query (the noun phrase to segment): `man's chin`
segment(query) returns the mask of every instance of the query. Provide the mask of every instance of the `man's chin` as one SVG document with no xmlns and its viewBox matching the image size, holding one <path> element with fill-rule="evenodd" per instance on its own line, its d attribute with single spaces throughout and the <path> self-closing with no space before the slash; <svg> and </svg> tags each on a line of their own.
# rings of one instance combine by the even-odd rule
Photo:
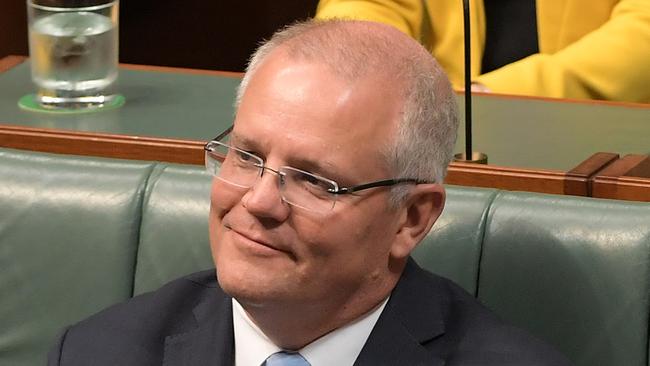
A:
<svg viewBox="0 0 650 366">
<path fill-rule="evenodd" d="M 237 300 L 244 308 L 248 310 L 252 308 L 260 308 L 283 303 L 283 296 L 276 293 L 265 292 L 261 292 L 255 289 L 245 289 L 240 286 L 235 287 L 230 287 L 224 290 L 227 294 Z"/>
<path fill-rule="evenodd" d="M 243 305 L 260 306 L 267 303 L 272 302 L 276 299 L 283 297 L 278 291 L 273 288 L 273 283 L 266 283 L 269 282 L 251 275 L 243 274 L 243 276 L 235 276 L 229 273 L 222 273 L 217 269 L 217 279 L 221 288 L 225 293 L 234 298 Z"/>
</svg>

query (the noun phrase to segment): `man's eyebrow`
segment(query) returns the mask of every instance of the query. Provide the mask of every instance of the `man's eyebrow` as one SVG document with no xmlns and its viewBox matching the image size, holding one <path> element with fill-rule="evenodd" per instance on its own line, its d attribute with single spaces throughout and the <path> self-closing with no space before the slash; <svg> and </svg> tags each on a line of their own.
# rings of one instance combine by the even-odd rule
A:
<svg viewBox="0 0 650 366">
<path fill-rule="evenodd" d="M 324 159 L 312 159 L 302 156 L 294 156 L 287 159 L 285 164 L 289 166 L 309 172 L 329 179 L 336 180 L 341 178 L 341 177 L 337 170 L 335 165 Z M 230 145 L 246 150 L 256 148 L 258 145 L 257 141 L 244 136 L 239 135 L 234 132 L 230 134 Z"/>
<path fill-rule="evenodd" d="M 229 141 L 231 145 L 239 145 L 234 147 L 253 147 L 257 145 L 256 141 L 252 139 L 248 138 L 244 136 L 241 136 L 233 132 L 230 136 L 230 137 Z"/>
<path fill-rule="evenodd" d="M 291 166 L 329 179 L 336 180 L 341 178 L 338 173 L 335 165 L 323 159 L 313 160 L 308 158 L 302 157 L 296 157 L 291 159 L 286 163 Z"/>
</svg>

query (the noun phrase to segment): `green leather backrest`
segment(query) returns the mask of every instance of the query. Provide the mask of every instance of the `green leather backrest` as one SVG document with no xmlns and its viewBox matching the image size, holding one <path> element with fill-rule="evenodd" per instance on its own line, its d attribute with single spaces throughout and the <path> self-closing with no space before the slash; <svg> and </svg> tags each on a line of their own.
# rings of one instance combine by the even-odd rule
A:
<svg viewBox="0 0 650 366">
<path fill-rule="evenodd" d="M 0 335 L 0 365 L 41 365 L 59 329 L 111 304 L 149 290 L 183 274 L 212 267 L 208 241 L 207 222 L 211 178 L 200 167 L 32 153 L 0 148 Z M 557 346 L 578 365 L 647 365 L 650 228 L 650 204 L 456 187 L 448 187 L 445 211 L 413 255 L 424 267 L 455 280 L 503 318 L 525 328 Z"/>
<path fill-rule="evenodd" d="M 208 234 L 208 214 L 210 202 L 210 193 L 211 177 L 201 167 L 174 165 L 159 165 L 149 179 L 143 212 L 143 216 L 134 289 L 136 294 L 154 290 L 173 279 L 200 270 L 214 267 L 210 252 Z"/>
<path fill-rule="evenodd" d="M 577 197 L 508 192 L 500 192 L 492 204 L 487 219 L 480 268 L 478 298 L 508 321 L 526 328 L 555 345 L 578 365 L 647 365 L 648 319 L 650 279 L 650 204 L 608 200 L 586 199 Z"/>
<path fill-rule="evenodd" d="M 45 363 L 45 355 L 62 326 L 75 322 L 96 312 L 110 304 L 126 300 L 131 296 L 144 187 L 154 164 L 79 157 L 65 157 L 0 149 L 0 365 L 14 366 L 41 365 Z"/>
<path fill-rule="evenodd" d="M 460 187 L 447 187 L 447 200 L 444 210 L 425 239 L 418 246 L 414 252 L 413 256 L 420 265 L 438 274 L 453 280 L 472 294 L 476 295 L 479 272 L 479 263 L 485 230 L 485 223 L 489 208 L 498 190 Z"/>
</svg>

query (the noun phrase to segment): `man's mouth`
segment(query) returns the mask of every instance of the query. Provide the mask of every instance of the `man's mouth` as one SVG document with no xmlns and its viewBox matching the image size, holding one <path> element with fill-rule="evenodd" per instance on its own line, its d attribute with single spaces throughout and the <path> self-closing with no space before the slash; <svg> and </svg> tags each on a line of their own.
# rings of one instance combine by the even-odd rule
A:
<svg viewBox="0 0 650 366">
<path fill-rule="evenodd" d="M 227 224 L 223 224 L 225 228 L 241 238 L 247 244 L 253 246 L 255 245 L 263 247 L 267 250 L 271 251 L 280 252 L 287 254 L 293 258 L 293 254 L 289 251 L 274 243 L 274 241 L 257 234 L 233 228 L 233 227 Z"/>
</svg>

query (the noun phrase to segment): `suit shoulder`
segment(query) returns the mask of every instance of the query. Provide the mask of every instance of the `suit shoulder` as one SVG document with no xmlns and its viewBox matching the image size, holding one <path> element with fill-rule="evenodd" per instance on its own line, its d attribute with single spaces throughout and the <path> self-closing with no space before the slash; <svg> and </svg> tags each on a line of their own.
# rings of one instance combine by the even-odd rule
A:
<svg viewBox="0 0 650 366">
<path fill-rule="evenodd" d="M 194 273 L 174 280 L 153 291 L 138 295 L 124 302 L 111 306 L 84 320 L 75 325 L 74 327 L 99 325 L 105 322 L 112 322 L 116 320 L 124 321 L 125 325 L 146 322 L 152 317 L 157 318 L 159 323 L 163 323 L 161 316 L 165 316 L 165 312 L 172 309 L 181 313 L 185 310 L 190 312 L 195 305 L 206 297 L 217 293 L 221 291 L 216 282 L 215 275 L 213 270 Z"/>
<path fill-rule="evenodd" d="M 445 279 L 448 289 L 453 295 L 450 309 L 448 315 L 462 332 L 462 334 L 452 331 L 453 336 L 457 338 L 457 347 L 448 360 L 449 365 L 464 365 L 468 364 L 499 365 L 557 366 L 570 365 L 569 361 L 554 348 L 527 331 L 507 323 L 463 289 L 451 281 Z"/>
<path fill-rule="evenodd" d="M 197 273 L 171 281 L 157 290 L 134 297 L 125 302 L 114 305 L 98 313 L 67 328 L 50 353 L 50 359 L 66 360 L 60 364 L 80 365 L 87 364 L 92 360 L 96 364 L 149 365 L 161 361 L 165 336 L 187 332 L 197 325 L 194 310 L 198 303 L 229 300 L 217 285 L 214 270 Z"/>
<path fill-rule="evenodd" d="M 437 313 L 432 319 L 441 317 L 444 324 L 444 334 L 423 344 L 428 349 L 447 361 L 447 365 L 505 365 L 557 366 L 572 365 L 567 359 L 551 346 L 524 330 L 504 322 L 492 311 L 482 304 L 472 295 L 451 280 L 436 275 L 418 268 L 413 274 L 412 290 L 417 286 L 420 290 L 417 296 L 427 304 L 427 311 Z M 423 299 L 422 296 L 435 297 L 435 299 Z M 418 311 L 426 311 L 423 307 Z"/>
</svg>

